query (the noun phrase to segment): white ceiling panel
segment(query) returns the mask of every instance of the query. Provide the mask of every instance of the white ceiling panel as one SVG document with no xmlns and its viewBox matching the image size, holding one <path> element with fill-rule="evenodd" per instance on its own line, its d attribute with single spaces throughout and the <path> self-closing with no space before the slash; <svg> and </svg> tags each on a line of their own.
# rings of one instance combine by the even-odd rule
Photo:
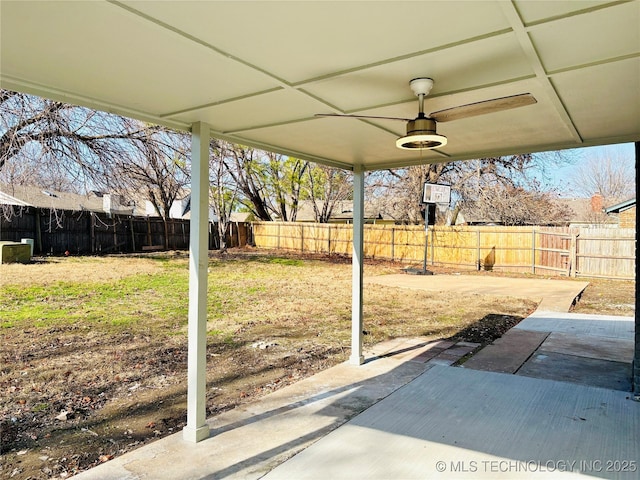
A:
<svg viewBox="0 0 640 480">
<path fill-rule="evenodd" d="M 312 118 L 323 105 L 316 100 L 294 89 L 288 88 L 234 101 L 186 112 L 171 117 L 186 123 L 191 123 L 195 121 L 204 121 L 209 124 L 217 131 L 228 133 L 276 124 Z M 267 117 L 261 116 L 260 112 L 268 111 L 274 112 Z"/>
<path fill-rule="evenodd" d="M 604 0 L 600 1 L 590 0 L 560 0 L 546 1 L 516 0 L 514 3 L 526 26 L 538 22 L 548 21 L 558 17 L 565 17 L 577 12 L 595 10 L 611 4 L 611 1 Z"/>
<path fill-rule="evenodd" d="M 244 138 L 260 142 L 286 142 L 295 151 L 305 151 L 314 156 L 325 157 L 334 163 L 348 165 L 355 158 L 361 157 L 362 162 L 384 162 L 398 156 L 398 152 L 394 145 L 396 136 L 387 132 L 380 132 L 378 128 L 359 120 L 349 121 L 345 119 L 314 119 L 306 122 L 302 122 L 291 125 L 286 128 L 276 126 L 243 133 Z M 381 136 L 387 141 L 381 141 Z"/>
<path fill-rule="evenodd" d="M 265 75 L 257 75 L 249 69 L 181 36 L 168 34 L 166 30 L 129 14 L 121 8 L 102 2 L 2 2 L 2 17 L 20 16 L 24 22 L 2 22 L 2 74 L 91 98 L 128 106 L 137 110 L 159 113 L 178 110 L 206 102 L 238 96 L 261 89 L 273 88 L 276 84 Z M 32 57 L 32 62 L 22 62 L 25 55 Z M 19 44 L 21 48 L 6 48 Z"/>
<path fill-rule="evenodd" d="M 434 79 L 434 85 L 429 97 L 477 88 L 481 86 L 502 83 L 528 76 L 533 76 L 533 72 L 513 33 L 509 33 L 411 58 L 370 68 L 305 85 L 304 89 L 316 96 L 326 99 L 340 110 L 347 112 L 366 111 L 376 106 L 402 102 L 415 97 L 409 87 L 409 81 L 417 76 L 425 76 Z M 404 91 L 398 89 L 397 85 L 405 85 Z"/>
<path fill-rule="evenodd" d="M 637 54 L 640 49 L 640 3 L 632 2 L 594 11 L 577 16 L 573 16 L 554 22 L 545 23 L 531 28 L 530 35 L 538 54 L 542 57 L 544 66 L 548 72 L 569 67 L 573 67 L 585 64 L 606 61 L 613 58 Z"/>
<path fill-rule="evenodd" d="M 614 139 L 619 136 L 633 135 L 640 130 L 640 56 L 610 65 L 599 65 L 589 68 L 586 75 L 573 71 L 564 72 L 553 77 L 553 82 L 563 101 L 574 116 L 577 129 L 582 137 L 588 139 Z"/>
<path fill-rule="evenodd" d="M 117 0 L 84 2 L 0 0 L 0 86 L 189 130 L 193 122 L 206 122 L 216 136 L 327 164 L 372 169 L 426 162 L 473 159 L 479 156 L 552 150 L 640 140 L 640 0 L 582 1 L 489 0 L 445 2 L 363 1 L 146 1 L 124 2 Z M 325 118 L 314 118 L 315 113 L 342 112 L 414 118 L 419 105 L 408 84 L 411 78 L 428 75 L 436 82 L 425 102 L 426 112 L 522 93 L 533 93 L 538 104 L 439 124 L 436 129 L 449 140 L 439 151 L 406 152 L 395 147 L 395 139 L 405 133 L 405 122 Z"/>
<path fill-rule="evenodd" d="M 295 83 L 337 72 L 351 69 L 493 33 L 509 27 L 499 7 L 494 3 L 467 1 L 441 2 L 434 11 L 432 2 L 396 1 L 363 2 L 359 1 L 220 1 L 170 2 L 143 1 L 126 3 L 154 18 L 172 25 L 288 82 Z M 201 20 L 194 23 L 194 16 Z"/>
</svg>

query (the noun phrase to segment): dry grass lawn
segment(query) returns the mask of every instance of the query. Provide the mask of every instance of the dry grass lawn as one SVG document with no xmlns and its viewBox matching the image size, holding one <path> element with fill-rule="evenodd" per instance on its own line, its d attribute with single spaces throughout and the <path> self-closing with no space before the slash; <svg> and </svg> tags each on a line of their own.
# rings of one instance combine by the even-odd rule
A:
<svg viewBox="0 0 640 480">
<path fill-rule="evenodd" d="M 165 255 L 47 258 L 29 265 L 0 265 L 0 434 L 0 478 L 27 479 L 64 478 L 184 427 L 186 412 L 186 344 L 188 265 L 186 253 L 172 252 Z M 208 304 L 208 415 L 213 415 L 254 399 L 344 360 L 349 356 L 351 309 L 351 264 L 349 259 L 292 256 L 281 253 L 239 250 L 223 256 L 215 255 L 210 258 Z M 457 338 L 486 344 L 535 310 L 536 304 L 526 299 L 474 295 L 465 296 L 401 290 L 371 284 L 365 291 L 365 343 L 371 344 L 394 337 L 420 336 Z M 633 314 L 635 282 L 596 281 L 588 287 L 576 308 L 591 313 Z M 370 261 L 365 264 L 365 275 L 397 274 L 404 265 Z"/>
</svg>

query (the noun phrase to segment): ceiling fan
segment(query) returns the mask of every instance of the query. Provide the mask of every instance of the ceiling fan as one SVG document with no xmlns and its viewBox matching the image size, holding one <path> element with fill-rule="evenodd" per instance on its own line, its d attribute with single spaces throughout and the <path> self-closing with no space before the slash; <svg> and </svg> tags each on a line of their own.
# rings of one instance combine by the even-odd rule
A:
<svg viewBox="0 0 640 480">
<path fill-rule="evenodd" d="M 430 78 L 421 77 L 410 80 L 410 87 L 418 98 L 419 104 L 419 115 L 414 119 L 391 117 L 329 113 L 325 114 L 316 114 L 317 117 L 344 117 L 349 118 L 399 120 L 407 122 L 407 134 L 396 141 L 396 147 L 403 149 L 432 149 L 445 146 L 448 139 L 444 136 L 436 133 L 436 122 L 444 122 L 486 114 L 538 103 L 531 93 L 526 93 L 492 99 L 454 107 L 432 112 L 427 117 L 424 113 L 424 99 L 432 89 L 434 81 Z"/>
</svg>

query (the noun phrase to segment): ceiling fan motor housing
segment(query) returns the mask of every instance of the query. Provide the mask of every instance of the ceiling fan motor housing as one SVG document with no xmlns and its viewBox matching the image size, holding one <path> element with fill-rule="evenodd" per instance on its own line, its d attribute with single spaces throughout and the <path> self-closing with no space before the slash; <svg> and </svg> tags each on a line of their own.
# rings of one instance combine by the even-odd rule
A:
<svg viewBox="0 0 640 480">
<path fill-rule="evenodd" d="M 410 150 L 417 149 L 431 149 L 441 147 L 446 145 L 447 141 L 446 137 L 436 133 L 436 122 L 431 118 L 424 116 L 420 116 L 413 120 L 410 120 L 407 124 L 407 135 L 397 140 L 396 145 L 398 148 Z"/>
<path fill-rule="evenodd" d="M 432 119 L 427 117 L 417 118 L 412 120 L 407 123 L 407 136 L 413 135 L 426 134 L 436 134 L 436 122 Z"/>
</svg>

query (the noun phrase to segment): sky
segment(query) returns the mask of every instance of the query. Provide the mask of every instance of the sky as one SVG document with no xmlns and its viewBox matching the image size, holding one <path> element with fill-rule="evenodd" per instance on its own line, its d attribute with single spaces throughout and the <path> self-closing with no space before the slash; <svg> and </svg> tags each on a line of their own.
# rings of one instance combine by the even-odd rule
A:
<svg viewBox="0 0 640 480">
<path fill-rule="evenodd" d="M 634 143 L 609 145 L 569 150 L 565 151 L 575 159 L 574 165 L 568 165 L 553 169 L 551 173 L 552 177 L 549 182 L 544 182 L 549 189 L 557 188 L 561 193 L 567 187 L 571 187 L 571 181 L 572 173 L 581 165 L 585 164 L 594 158 L 601 158 L 609 156 L 629 163 L 632 168 L 635 164 L 635 147 Z M 561 196 L 574 196 L 569 193 Z"/>
</svg>

